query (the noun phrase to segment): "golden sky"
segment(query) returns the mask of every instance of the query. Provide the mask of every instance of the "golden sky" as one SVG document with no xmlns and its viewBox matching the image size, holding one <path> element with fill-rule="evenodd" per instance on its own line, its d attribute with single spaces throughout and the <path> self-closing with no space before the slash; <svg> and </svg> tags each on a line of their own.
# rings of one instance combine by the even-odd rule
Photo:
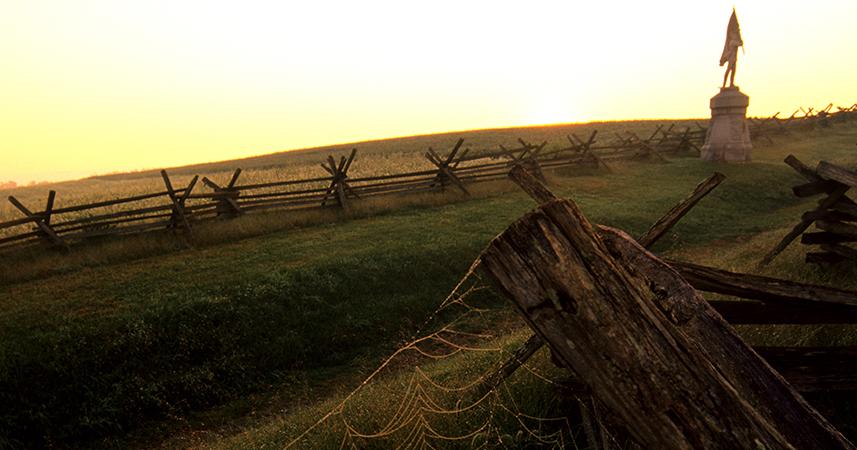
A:
<svg viewBox="0 0 857 450">
<path fill-rule="evenodd" d="M 798 106 L 852 105 L 857 99 L 855 87 L 856 0 L 634 1 L 551 1 L 455 0 L 412 1 L 242 0 L 0 0 L 0 181 L 58 180 L 114 171 L 162 167 L 247 156 L 297 148 L 379 138 L 446 131 L 531 124 L 638 118 L 708 117 L 708 99 L 717 92 L 724 72 L 718 64 L 732 7 L 736 6 L 747 54 L 739 54 L 736 84 L 751 97 L 750 115 L 790 114 Z"/>
</svg>

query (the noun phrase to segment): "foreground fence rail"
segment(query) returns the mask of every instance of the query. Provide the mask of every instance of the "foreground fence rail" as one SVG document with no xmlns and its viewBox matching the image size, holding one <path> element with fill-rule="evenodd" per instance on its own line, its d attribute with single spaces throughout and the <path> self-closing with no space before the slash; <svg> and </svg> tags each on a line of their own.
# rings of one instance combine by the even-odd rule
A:
<svg viewBox="0 0 857 450">
<path fill-rule="evenodd" d="M 591 224 L 573 201 L 557 198 L 532 175 L 517 167 L 511 177 L 541 205 L 516 221 L 491 241 L 479 259 L 482 270 L 513 303 L 541 341 L 549 346 L 554 362 L 570 369 L 576 382 L 583 385 L 596 403 L 613 416 L 611 422 L 627 431 L 642 448 L 854 448 L 847 440 L 800 396 L 788 377 L 811 383 L 819 361 L 826 370 L 831 363 L 853 355 L 853 349 L 813 349 L 762 347 L 754 351 L 698 292 L 695 285 L 675 270 L 674 265 L 658 258 L 621 230 Z M 681 218 L 674 211 L 686 211 L 693 206 L 685 200 L 658 222 L 673 224 Z M 519 365 L 536 350 L 537 342 L 531 339 L 515 355 Z M 704 194 L 706 184 L 717 179 L 716 175 L 698 186 L 691 198 Z M 840 290 L 836 295 L 853 303 L 857 295 Z M 649 234 L 639 241 L 656 241 L 658 226 Z M 757 289 L 765 289 L 771 278 L 752 284 Z M 732 274 L 738 280 L 747 281 L 741 274 Z"/>
</svg>

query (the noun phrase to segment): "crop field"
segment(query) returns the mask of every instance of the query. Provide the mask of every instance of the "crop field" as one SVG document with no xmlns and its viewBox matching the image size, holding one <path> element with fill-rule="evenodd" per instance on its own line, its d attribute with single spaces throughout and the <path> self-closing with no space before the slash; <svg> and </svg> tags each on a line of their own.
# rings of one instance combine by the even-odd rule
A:
<svg viewBox="0 0 857 450">
<path fill-rule="evenodd" d="M 468 437 L 447 446 L 470 448 L 493 438 L 510 448 L 558 442 L 570 448 L 585 448 L 585 433 L 578 424 L 553 420 L 572 398 L 554 394 L 565 378 L 544 349 L 496 393 L 472 401 L 473 409 L 464 409 L 456 390 L 476 382 L 530 335 L 508 303 L 468 269 L 490 239 L 535 205 L 531 200 L 508 183 L 454 202 L 417 202 L 344 220 L 322 216 L 303 225 L 182 248 L 177 246 L 155 253 L 123 253 L 117 248 L 109 259 L 99 247 L 73 249 L 38 263 L 62 268 L 0 279 L 0 394 L 0 447 L 201 448 L 284 448 L 336 448 L 344 441 L 359 447 L 386 448 L 396 427 L 416 417 L 401 412 L 408 401 L 436 402 L 423 408 L 423 423 L 450 436 Z M 855 168 L 857 127 L 845 123 L 825 130 L 810 130 L 757 147 L 749 164 L 716 164 L 685 156 L 664 163 L 624 162 L 612 165 L 611 172 L 548 174 L 552 190 L 577 202 L 592 221 L 622 228 L 636 237 L 715 169 L 728 178 L 652 249 L 658 255 L 711 266 L 857 290 L 857 272 L 852 266 L 830 271 L 803 264 L 805 250 L 795 243 L 766 268 L 757 271 L 755 264 L 796 222 L 815 200 L 794 198 L 790 188 L 801 180 L 782 160 L 789 153 L 812 165 L 822 159 Z M 596 129 L 608 139 L 613 130 L 630 129 L 641 135 L 658 121 L 478 131 L 356 144 L 360 152 L 353 175 L 429 167 L 421 154 L 430 146 L 441 152 L 461 136 L 476 150 L 514 143 L 515 139 L 560 141 L 568 133 Z M 318 164 L 328 152 L 344 153 L 346 146 L 169 170 L 181 184 L 197 173 L 222 182 L 236 166 L 245 169 L 246 180 L 263 181 L 320 175 Z M 851 326 L 740 326 L 740 334 L 752 344 L 856 345 L 857 334 Z M 158 174 L 142 172 L 128 175 L 113 175 L 55 185 L 58 200 L 72 204 L 162 188 Z M 852 440 L 857 436 L 857 419 L 850 396 L 816 394 L 807 398 Z M 437 341 L 414 352 L 395 353 L 422 331 L 438 330 L 454 322 L 456 336 L 443 335 L 461 349 L 451 351 Z M 46 186 L 7 191 L 27 204 L 44 202 Z M 444 307 L 452 291 L 468 293 L 454 297 L 467 314 Z M 253 220 L 280 220 L 273 214 Z M 483 428 L 484 417 L 493 417 L 489 427 Z M 457 420 L 441 413 L 455 411 Z"/>
</svg>

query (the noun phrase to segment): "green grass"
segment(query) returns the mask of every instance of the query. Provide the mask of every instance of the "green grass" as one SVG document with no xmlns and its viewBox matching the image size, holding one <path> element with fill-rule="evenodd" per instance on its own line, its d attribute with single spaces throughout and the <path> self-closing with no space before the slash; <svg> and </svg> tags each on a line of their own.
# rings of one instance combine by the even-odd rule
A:
<svg viewBox="0 0 857 450">
<path fill-rule="evenodd" d="M 413 206 L 426 207 L 460 201 L 464 195 L 457 191 L 446 191 L 370 198 L 353 203 L 346 213 L 336 208 L 273 211 L 260 214 L 251 214 L 228 220 L 193 223 L 193 234 L 189 236 L 183 233 L 175 234 L 167 230 L 115 237 L 110 236 L 72 246 L 68 253 L 59 254 L 52 249 L 38 246 L 18 250 L 14 249 L 3 255 L 5 263 L 14 270 L 0 272 L 0 284 L 10 284 L 65 273 L 72 273 L 84 269 L 191 249 L 200 249 L 285 230 L 322 224 L 328 224 L 376 215 Z M 491 182 L 472 186 L 470 190 L 473 197 L 481 198 L 516 188 L 510 182 Z"/>
<path fill-rule="evenodd" d="M 403 341 L 450 290 L 489 240 L 534 205 L 523 193 L 512 192 L 443 205 L 411 206 L 368 217 L 277 231 L 224 244 L 213 244 L 127 261 L 99 260 L 26 281 L 4 283 L 0 289 L 0 443 L 23 446 L 125 445 L 140 441 L 149 446 L 157 434 L 184 428 L 205 428 L 244 417 L 254 406 L 240 399 L 248 396 L 263 405 L 266 391 L 276 393 L 275 405 L 289 409 L 289 413 L 268 412 L 272 422 L 247 420 L 247 428 L 260 441 L 292 418 L 292 407 L 304 412 L 307 419 L 332 401 Z M 554 190 L 577 201 L 591 220 L 622 228 L 636 236 L 715 169 L 729 178 L 693 210 L 656 248 L 657 252 L 728 269 L 749 270 L 815 200 L 794 199 L 789 188 L 802 180 L 780 161 L 790 152 L 812 165 L 820 158 L 854 166 L 855 127 L 837 126 L 827 133 L 809 132 L 801 138 L 756 150 L 752 164 L 734 165 L 707 164 L 689 157 L 664 164 L 634 163 L 616 166 L 611 174 L 554 178 Z M 764 273 L 846 287 L 857 288 L 853 272 L 843 271 L 830 276 L 802 265 L 802 250 L 795 244 Z M 839 343 L 855 342 L 855 334 L 828 327 L 811 335 Z M 215 445 L 246 447 L 239 437 Z M 749 332 L 751 339 L 765 339 L 769 334 Z M 795 334 L 781 333 L 780 341 L 791 339 Z"/>
</svg>

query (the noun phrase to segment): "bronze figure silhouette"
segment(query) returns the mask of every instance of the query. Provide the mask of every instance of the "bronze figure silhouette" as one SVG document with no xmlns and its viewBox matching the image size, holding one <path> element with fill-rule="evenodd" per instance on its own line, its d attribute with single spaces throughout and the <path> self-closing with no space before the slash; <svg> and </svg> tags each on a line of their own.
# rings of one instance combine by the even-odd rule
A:
<svg viewBox="0 0 857 450">
<path fill-rule="evenodd" d="M 739 47 L 743 47 L 743 42 L 735 10 L 733 10 L 727 29 L 727 34 L 724 49 L 720 61 L 720 67 L 727 63 L 727 68 L 724 75 L 723 86 L 725 89 L 728 79 L 730 87 L 734 87 L 734 83 L 737 61 L 737 51 Z"/>
</svg>

